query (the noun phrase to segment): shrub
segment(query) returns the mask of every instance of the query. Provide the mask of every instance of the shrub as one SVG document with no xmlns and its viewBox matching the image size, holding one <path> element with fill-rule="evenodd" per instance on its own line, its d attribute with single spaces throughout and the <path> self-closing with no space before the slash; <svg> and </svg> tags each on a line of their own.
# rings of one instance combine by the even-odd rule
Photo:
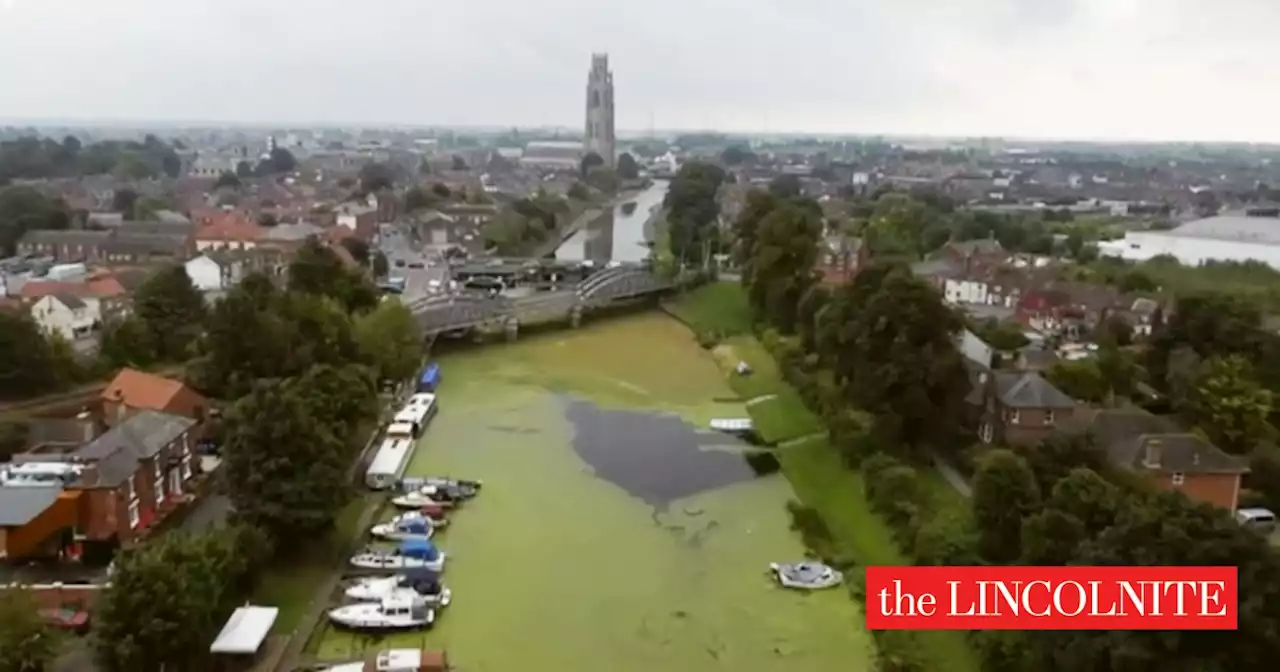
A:
<svg viewBox="0 0 1280 672">
<path fill-rule="evenodd" d="M 789 500 L 786 505 L 787 510 L 791 520 L 790 528 L 800 534 L 802 541 L 811 552 L 821 557 L 830 554 L 833 538 L 832 533 L 816 509 L 795 500 Z"/>
<path fill-rule="evenodd" d="M 927 666 L 923 647 L 916 632 L 905 630 L 872 631 L 879 653 L 878 668 L 880 672 L 926 672 Z"/>
<path fill-rule="evenodd" d="M 918 565 L 941 565 L 962 566 L 983 564 L 976 551 L 976 534 L 969 519 L 953 510 L 936 511 L 927 521 L 916 521 L 916 533 L 912 550 Z"/>
</svg>

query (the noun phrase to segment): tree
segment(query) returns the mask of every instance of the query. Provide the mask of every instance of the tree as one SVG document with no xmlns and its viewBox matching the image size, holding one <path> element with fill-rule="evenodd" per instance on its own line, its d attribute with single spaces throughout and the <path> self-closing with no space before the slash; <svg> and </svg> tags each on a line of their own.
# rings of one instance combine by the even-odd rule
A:
<svg viewBox="0 0 1280 672">
<path fill-rule="evenodd" d="M 742 270 L 743 284 L 749 286 L 753 280 L 757 232 L 761 221 L 774 210 L 781 206 L 782 201 L 771 192 L 763 189 L 753 189 L 748 192 L 746 202 L 735 221 L 733 227 L 735 242 L 733 253 L 735 260 Z"/>
<path fill-rule="evenodd" d="M 18 399 L 32 397 L 58 389 L 60 382 L 56 355 L 50 343 L 28 312 L 0 311 L 0 399 Z"/>
<path fill-rule="evenodd" d="M 244 179 L 252 178 L 255 173 L 253 164 L 248 161 L 241 161 L 237 162 L 234 173 L 237 178 Z"/>
<path fill-rule="evenodd" d="M 1060 361 L 1053 364 L 1046 373 L 1046 379 L 1065 394 L 1077 400 L 1100 404 L 1107 398 L 1108 386 L 1096 359 L 1089 358 L 1074 361 Z"/>
<path fill-rule="evenodd" d="M 588 175 L 586 180 L 594 187 L 607 194 L 614 194 L 620 189 L 621 183 L 616 171 L 612 169 L 603 167 L 593 169 Z"/>
<path fill-rule="evenodd" d="M 296 159 L 289 150 L 281 147 L 277 147 L 271 150 L 269 157 L 269 162 L 274 173 L 285 173 L 295 171 L 297 163 Z"/>
<path fill-rule="evenodd" d="M 104 325 L 100 336 L 99 359 L 110 369 L 129 367 L 136 368 L 146 368 L 155 363 L 157 356 L 157 348 L 153 340 L 153 335 L 144 321 L 134 314 L 123 319 L 110 322 Z"/>
<path fill-rule="evenodd" d="M 411 213 L 436 207 L 439 202 L 438 197 L 417 186 L 409 188 L 405 194 L 405 208 L 407 212 Z"/>
<path fill-rule="evenodd" d="M 605 166 L 605 161 L 597 152 L 587 152 L 580 161 L 580 177 L 587 178 L 594 169 Z"/>
<path fill-rule="evenodd" d="M 721 159 L 724 164 L 728 166 L 734 166 L 741 165 L 745 163 L 753 162 L 756 158 L 755 154 L 746 145 L 731 145 L 721 152 Z"/>
<path fill-rule="evenodd" d="M 247 590 L 270 550 L 266 539 L 258 531 L 233 525 L 199 535 L 171 532 L 118 554 L 111 582 L 102 592 L 94 612 L 93 642 L 99 661 L 113 672 L 161 672 L 178 669 L 204 669 L 210 643 Z"/>
<path fill-rule="evenodd" d="M 61 199 L 48 198 L 35 189 L 24 185 L 0 189 L 0 250 L 6 257 L 15 254 L 17 242 L 27 231 L 41 229 L 67 229 L 71 222 L 70 211 Z"/>
<path fill-rule="evenodd" d="M 797 198 L 803 195 L 803 186 L 797 176 L 793 175 L 782 175 L 773 179 L 770 183 L 768 189 L 772 194 L 781 199 L 788 199 Z"/>
<path fill-rule="evenodd" d="M 308 399 L 300 384 L 276 380 L 258 382 L 252 392 L 235 403 L 224 420 L 224 462 L 222 467 L 237 519 L 264 530 L 285 549 L 328 531 L 344 501 L 347 488 L 345 473 L 351 457 L 342 437 L 335 436 L 332 423 L 312 413 L 318 402 Z"/>
<path fill-rule="evenodd" d="M 818 254 L 818 243 L 822 234 L 822 222 L 810 209 L 789 204 L 770 213 L 760 222 L 753 256 L 753 283 L 748 289 L 748 298 L 758 314 L 785 333 L 793 333 L 796 325 L 797 309 L 801 298 L 814 282 L 812 270 Z"/>
<path fill-rule="evenodd" d="M 421 329 L 409 308 L 397 301 L 381 302 L 377 308 L 356 318 L 354 325 L 354 334 L 365 361 L 373 362 L 381 380 L 400 381 L 410 379 L 418 370 L 423 355 L 423 343 Z"/>
<path fill-rule="evenodd" d="M 1267 421 L 1273 405 L 1273 393 L 1260 385 L 1253 379 L 1250 363 L 1240 355 L 1222 357 L 1213 357 L 1202 363 L 1196 381 L 1189 409 L 1192 421 L 1202 430 L 1215 445 L 1230 453 L 1245 454 L 1260 442 L 1267 439 L 1273 432 Z"/>
<path fill-rule="evenodd" d="M 997 350 L 1009 352 L 1019 350 L 1030 343 L 1021 326 L 1015 322 L 1001 321 L 994 319 L 995 318 L 976 322 L 972 327 L 974 334 Z"/>
<path fill-rule="evenodd" d="M 718 231 L 719 205 L 717 199 L 718 190 L 725 180 L 725 172 L 717 166 L 697 161 L 684 163 L 670 184 L 664 202 L 667 212 L 667 221 L 671 252 L 682 265 L 701 265 L 715 244 Z"/>
<path fill-rule="evenodd" d="M 467 171 L 469 168 L 465 160 L 460 155 L 453 155 L 451 159 L 451 170 L 456 171 Z"/>
<path fill-rule="evenodd" d="M 154 345 L 157 361 L 182 361 L 190 355 L 188 348 L 200 335 L 206 311 L 203 295 L 193 284 L 184 267 L 179 264 L 173 264 L 165 267 L 148 278 L 134 293 L 134 312 L 150 332 L 150 342 Z"/>
<path fill-rule="evenodd" d="M 213 186 L 214 190 L 227 189 L 238 189 L 241 185 L 241 180 L 235 173 L 228 171 L 224 171 L 218 177 Z"/>
<path fill-rule="evenodd" d="M 385 254 L 380 250 L 375 252 L 372 263 L 372 270 L 374 277 L 379 278 L 385 277 L 389 271 L 389 262 Z"/>
<path fill-rule="evenodd" d="M 618 156 L 617 167 L 617 173 L 618 177 L 624 180 L 631 180 L 638 179 L 640 171 L 639 165 L 635 158 L 629 153 L 625 152 Z"/>
<path fill-rule="evenodd" d="M 131 189 L 124 188 L 113 191 L 111 210 L 122 214 L 125 219 L 134 219 L 135 207 L 138 201 L 139 197 L 138 193 Z"/>
<path fill-rule="evenodd" d="M 368 266 L 370 262 L 369 256 L 370 252 L 369 244 L 360 238 L 352 237 L 342 238 L 340 243 L 351 255 L 353 259 L 363 266 Z"/>
<path fill-rule="evenodd" d="M 437 182 L 432 185 L 431 190 L 432 194 L 441 199 L 449 199 L 454 195 L 448 186 L 439 182 Z"/>
<path fill-rule="evenodd" d="M 1023 521 L 1021 536 L 1022 554 L 1020 562 L 1030 565 L 1067 565 L 1079 552 L 1081 546 L 1113 523 L 1121 502 L 1121 493 L 1116 487 L 1088 468 L 1075 468 L 1055 483 L 1041 510 L 1032 514 Z"/>
<path fill-rule="evenodd" d="M 42 672 L 52 665 L 58 651 L 59 638 L 56 632 L 39 616 L 37 602 L 24 590 L 16 588 L 8 588 L 0 592 L 0 669 L 9 672 Z"/>
<path fill-rule="evenodd" d="M 370 309 L 378 304 L 378 296 L 375 288 L 362 276 L 346 268 L 334 252 L 315 240 L 308 240 L 298 251 L 288 268 L 289 286 L 291 290 L 332 298 L 337 301 L 349 311 Z"/>
<path fill-rule="evenodd" d="M 377 389 L 374 370 L 361 364 L 350 364 L 338 366 L 326 363 L 309 368 L 301 376 L 287 380 L 300 398 L 308 404 L 310 415 L 328 424 L 331 432 L 345 442 L 350 441 L 362 425 L 377 415 Z"/>
<path fill-rule="evenodd" d="M 973 481 L 972 508 L 978 535 L 978 549 L 981 556 L 992 562 L 1002 564 L 1015 560 L 1022 552 L 1021 534 L 1024 517 L 1034 512 L 1040 506 L 1040 492 L 1031 469 L 1022 458 L 1007 450 L 997 449 L 984 454 L 980 459 Z"/>
<path fill-rule="evenodd" d="M 395 181 L 395 172 L 391 165 L 379 162 L 369 162 L 362 167 L 359 174 L 361 191 L 367 194 L 387 189 L 393 189 Z"/>
<path fill-rule="evenodd" d="M 587 186 L 581 182 L 576 182 L 567 190 L 566 195 L 571 198 L 581 201 L 586 201 L 590 200 L 590 192 Z"/>
</svg>

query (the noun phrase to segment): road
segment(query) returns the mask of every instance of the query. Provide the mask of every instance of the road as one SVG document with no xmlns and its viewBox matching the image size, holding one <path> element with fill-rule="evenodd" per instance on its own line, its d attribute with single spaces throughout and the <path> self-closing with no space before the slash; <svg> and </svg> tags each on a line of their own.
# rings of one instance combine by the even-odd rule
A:
<svg viewBox="0 0 1280 672">
<path fill-rule="evenodd" d="M 390 224 L 384 224 L 380 226 L 378 247 L 388 259 L 390 277 L 404 277 L 406 284 L 401 300 L 408 303 L 448 290 L 451 275 L 447 261 L 440 250 L 412 239 L 400 228 Z"/>
</svg>

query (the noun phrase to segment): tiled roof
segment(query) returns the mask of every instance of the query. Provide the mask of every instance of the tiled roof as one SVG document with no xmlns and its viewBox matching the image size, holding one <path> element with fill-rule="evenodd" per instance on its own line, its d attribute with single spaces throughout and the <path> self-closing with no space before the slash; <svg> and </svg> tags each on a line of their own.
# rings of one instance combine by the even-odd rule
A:
<svg viewBox="0 0 1280 672">
<path fill-rule="evenodd" d="M 196 239 L 204 241 L 254 241 L 262 238 L 265 232 L 264 228 L 240 215 L 235 213 L 219 212 L 209 217 L 208 223 L 199 228 L 196 233 Z"/>
<path fill-rule="evenodd" d="M 105 298 L 123 295 L 127 292 L 119 281 L 112 277 L 107 276 L 85 282 L 35 281 L 25 283 L 19 291 L 21 297 L 31 299 L 37 299 L 45 296 L 58 295 L 68 295 L 82 298 Z"/>
<path fill-rule="evenodd" d="M 119 401 L 133 408 L 164 411 L 176 396 L 181 393 L 185 386 L 183 382 L 128 368 L 120 371 L 102 393 L 101 398 L 107 401 Z"/>
<path fill-rule="evenodd" d="M 1225 473 L 1232 474 L 1247 473 L 1247 466 L 1244 460 L 1226 453 L 1199 436 L 1182 431 L 1171 421 L 1138 408 L 1100 409 L 1087 427 L 1113 463 L 1130 468 L 1152 469 L 1165 472 L 1206 473 Z M 1144 465 L 1149 448 L 1159 453 L 1159 467 L 1151 467 Z"/>
</svg>

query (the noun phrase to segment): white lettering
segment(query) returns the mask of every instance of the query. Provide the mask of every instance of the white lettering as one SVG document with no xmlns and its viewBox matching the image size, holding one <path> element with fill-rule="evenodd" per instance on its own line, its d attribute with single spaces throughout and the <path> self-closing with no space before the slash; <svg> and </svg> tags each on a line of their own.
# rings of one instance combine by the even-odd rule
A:
<svg viewBox="0 0 1280 672">
<path fill-rule="evenodd" d="M 948 581 L 950 596 L 950 610 L 947 616 L 974 616 L 974 611 L 972 603 L 967 612 L 961 613 L 957 611 L 957 606 L 959 602 L 959 598 L 957 589 L 960 584 L 960 581 Z"/>
<path fill-rule="evenodd" d="M 999 614 L 999 602 L 1001 598 L 1011 611 L 1011 615 L 1015 616 L 1019 615 L 1019 600 L 1016 594 L 1021 583 L 1020 581 L 1014 581 L 1012 592 L 1006 582 L 994 582 L 997 614 Z"/>
<path fill-rule="evenodd" d="M 1176 606 L 1175 615 L 1180 617 L 1187 616 L 1186 609 L 1186 589 L 1191 588 L 1194 592 L 1194 583 L 1187 581 L 1167 581 L 1165 590 L 1172 588 L 1176 589 Z"/>
<path fill-rule="evenodd" d="M 1201 612 L 1201 616 L 1226 616 L 1226 606 L 1221 604 L 1221 593 L 1225 588 L 1225 583 L 1221 581 L 1206 581 L 1200 583 L 1201 601 L 1202 605 Z M 1219 605 L 1219 609 L 1214 612 L 1210 612 L 1209 603 L 1212 601 L 1215 605 Z"/>
<path fill-rule="evenodd" d="M 1105 614 L 1098 611 L 1101 600 L 1099 592 L 1100 581 L 1089 581 L 1090 595 L 1090 616 L 1116 616 L 1116 603 L 1112 602 L 1109 609 Z"/>
<path fill-rule="evenodd" d="M 1059 614 L 1071 617 L 1078 616 L 1087 606 L 1087 597 L 1086 592 L 1083 586 L 1077 582 L 1073 581 L 1064 581 L 1054 588 L 1052 601 L 1055 611 Z M 1074 612 L 1068 613 L 1064 608 L 1062 602 L 1062 591 L 1069 586 L 1073 587 L 1077 593 L 1079 602 Z"/>
<path fill-rule="evenodd" d="M 1042 612 L 1036 612 L 1033 607 L 1030 597 L 1032 587 L 1041 586 L 1045 589 L 1045 597 L 1050 597 L 1052 590 L 1052 586 L 1046 581 L 1039 580 L 1030 582 L 1022 589 L 1022 608 L 1025 613 L 1037 617 L 1048 617 L 1052 611 L 1048 599 Z"/>
<path fill-rule="evenodd" d="M 916 605 L 919 614 L 926 617 L 933 616 L 936 611 L 936 599 L 934 595 L 930 593 L 926 593 L 919 598 Z"/>
</svg>

